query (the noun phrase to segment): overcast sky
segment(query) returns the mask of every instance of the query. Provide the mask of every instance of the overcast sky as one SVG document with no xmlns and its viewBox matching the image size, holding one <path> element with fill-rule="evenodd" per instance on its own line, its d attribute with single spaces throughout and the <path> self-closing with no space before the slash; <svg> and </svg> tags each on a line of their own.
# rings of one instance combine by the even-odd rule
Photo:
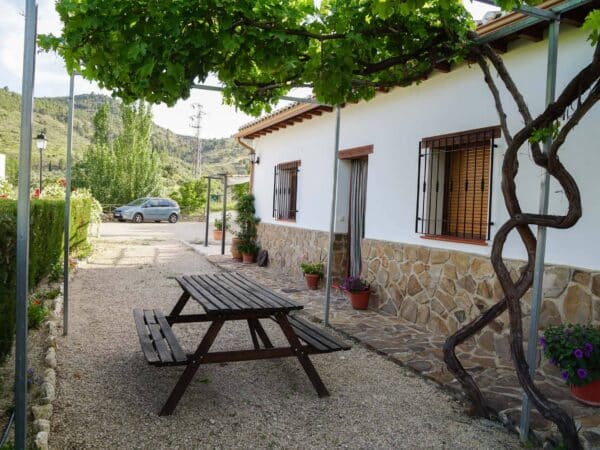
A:
<svg viewBox="0 0 600 450">
<path fill-rule="evenodd" d="M 189 125 L 193 102 L 202 104 L 205 114 L 202 120 L 201 137 L 227 137 L 236 132 L 240 125 L 254 118 L 238 112 L 232 107 L 222 105 L 220 93 L 216 92 L 193 90 L 190 98 L 179 102 L 171 109 L 163 105 L 153 106 L 154 118 L 156 123 L 180 134 L 194 134 Z M 13 92 L 21 92 L 24 19 L 25 0 L 2 0 L 3 5 L 0 17 L 0 87 L 6 86 Z M 35 96 L 67 96 L 69 82 L 62 59 L 53 54 L 40 53 L 36 61 L 36 73 Z M 61 23 L 54 8 L 54 0 L 39 0 L 38 32 L 60 34 Z M 95 92 L 102 92 L 96 85 L 77 77 L 76 86 L 76 94 Z M 476 19 L 492 8 L 489 6 L 464 0 L 468 8 Z M 206 84 L 216 84 L 216 80 L 208 79 Z"/>
</svg>

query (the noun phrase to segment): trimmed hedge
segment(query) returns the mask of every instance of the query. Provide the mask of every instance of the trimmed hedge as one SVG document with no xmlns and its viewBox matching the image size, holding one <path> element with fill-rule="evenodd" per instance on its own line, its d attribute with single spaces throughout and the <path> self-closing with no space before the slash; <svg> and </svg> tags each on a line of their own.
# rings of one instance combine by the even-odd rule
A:
<svg viewBox="0 0 600 450">
<path fill-rule="evenodd" d="M 29 269 L 29 286 L 32 290 L 43 278 L 49 274 L 52 266 L 60 260 L 63 251 L 64 207 L 64 200 L 32 200 L 30 214 Z M 15 316 L 16 260 L 16 217 L 17 205 L 15 200 L 0 200 L 0 363 L 4 360 L 11 350 L 14 336 Z M 91 199 L 74 199 L 71 204 L 71 216 L 70 243 L 74 252 L 88 250 L 87 233 L 91 209 Z"/>
</svg>

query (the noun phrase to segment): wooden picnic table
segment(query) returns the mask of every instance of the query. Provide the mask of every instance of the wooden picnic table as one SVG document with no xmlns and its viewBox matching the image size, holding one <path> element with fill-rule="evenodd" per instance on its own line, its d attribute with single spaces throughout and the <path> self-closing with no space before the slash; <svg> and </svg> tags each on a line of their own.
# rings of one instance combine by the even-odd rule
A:
<svg viewBox="0 0 600 450">
<path fill-rule="evenodd" d="M 158 366 L 183 365 L 185 369 L 160 412 L 160 416 L 172 414 L 185 391 L 201 364 L 256 360 L 296 356 L 320 397 L 330 395 L 308 356 L 308 355 L 345 350 L 349 347 L 318 326 L 290 313 L 302 309 L 301 305 L 256 283 L 240 273 L 226 272 L 215 274 L 184 276 L 175 278 L 184 291 L 167 317 L 159 310 L 134 310 L 134 318 L 143 353 L 150 364 Z M 224 323 L 233 320 L 246 320 L 254 349 L 213 352 L 209 351 Z M 190 323 L 209 322 L 209 326 L 194 353 L 185 353 L 173 332 L 172 325 L 179 323 Z M 261 319 L 275 320 L 290 346 L 274 347 L 261 323 Z M 201 314 L 181 314 L 190 298 L 199 303 L 205 312 Z"/>
</svg>

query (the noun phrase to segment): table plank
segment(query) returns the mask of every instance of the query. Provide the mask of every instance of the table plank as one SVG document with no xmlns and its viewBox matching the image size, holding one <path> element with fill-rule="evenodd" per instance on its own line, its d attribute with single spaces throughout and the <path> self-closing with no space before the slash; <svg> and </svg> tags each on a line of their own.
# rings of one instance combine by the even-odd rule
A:
<svg viewBox="0 0 600 450">
<path fill-rule="evenodd" d="M 151 324 L 156 323 L 156 322 L 153 311 L 151 310 L 145 310 L 144 313 L 145 321 L 147 324 Z"/>
<path fill-rule="evenodd" d="M 307 334 L 320 341 L 325 346 L 331 349 L 341 348 L 342 349 L 349 349 L 350 347 L 337 339 L 321 328 L 316 324 L 314 324 L 302 318 L 293 315 L 289 315 L 288 320 L 298 335 L 301 332 Z"/>
<path fill-rule="evenodd" d="M 159 362 L 160 358 L 155 349 L 150 338 L 149 333 L 144 321 L 144 312 L 139 309 L 134 309 L 133 313 L 134 315 L 134 320 L 138 335 L 141 346 L 144 353 L 149 363 L 153 364 Z"/>
<path fill-rule="evenodd" d="M 149 328 L 154 341 L 154 344 L 162 362 L 172 362 L 173 358 L 170 350 L 161 332 L 160 325 L 156 324 L 148 324 L 148 328 Z"/>
<path fill-rule="evenodd" d="M 279 305 L 275 305 L 255 295 L 246 288 L 241 288 L 234 282 L 228 279 L 222 273 L 216 281 L 222 288 L 243 301 L 251 305 L 252 308 L 267 311 L 274 311 L 280 307 Z"/>
<path fill-rule="evenodd" d="M 289 309 L 302 309 L 303 306 L 291 300 L 279 295 L 268 289 L 254 282 L 237 272 L 229 272 L 223 274 L 223 275 L 237 284 L 237 285 L 246 289 L 253 294 L 263 296 L 270 301 L 278 308 Z"/>
<path fill-rule="evenodd" d="M 157 310 L 154 311 L 154 312 L 159 325 L 165 338 L 171 349 L 175 361 L 182 362 L 187 360 L 187 356 L 181 347 L 177 339 L 172 330 L 172 329 L 163 313 Z"/>
<path fill-rule="evenodd" d="M 231 309 L 240 310 L 252 310 L 254 306 L 242 301 L 241 301 L 226 289 L 219 284 L 218 280 L 215 280 L 207 275 L 203 275 L 199 276 L 197 275 L 192 277 L 196 283 L 215 295 L 224 302 L 225 302 L 229 305 Z"/>
<path fill-rule="evenodd" d="M 180 278 L 180 285 L 198 302 L 203 306 L 207 313 L 218 312 L 229 309 L 229 307 L 209 292 L 202 288 L 197 286 L 197 285 L 188 275 Z"/>
<path fill-rule="evenodd" d="M 181 287 L 186 292 L 204 308 L 207 314 L 212 315 L 220 313 L 226 314 L 243 315 L 247 313 L 268 314 L 303 309 L 302 305 L 287 299 L 267 289 L 237 273 L 223 273 L 186 276 L 178 277 L 177 280 Z"/>
</svg>

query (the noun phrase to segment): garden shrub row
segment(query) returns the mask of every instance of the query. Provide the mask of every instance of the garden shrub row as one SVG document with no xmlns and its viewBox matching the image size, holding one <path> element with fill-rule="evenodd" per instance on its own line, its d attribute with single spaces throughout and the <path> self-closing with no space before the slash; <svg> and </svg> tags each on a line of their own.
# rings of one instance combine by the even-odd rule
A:
<svg viewBox="0 0 600 450">
<path fill-rule="evenodd" d="M 49 274 L 52 267 L 61 259 L 63 248 L 64 211 L 65 204 L 63 200 L 37 199 L 31 201 L 30 220 L 29 265 L 29 286 L 32 290 L 43 278 Z M 0 199 L 0 364 L 11 351 L 14 336 L 15 314 L 16 265 L 16 216 L 17 206 L 16 201 Z M 71 206 L 71 214 L 70 243 L 72 251 L 79 252 L 87 250 L 87 234 L 92 204 L 92 199 L 73 199 Z"/>
</svg>

